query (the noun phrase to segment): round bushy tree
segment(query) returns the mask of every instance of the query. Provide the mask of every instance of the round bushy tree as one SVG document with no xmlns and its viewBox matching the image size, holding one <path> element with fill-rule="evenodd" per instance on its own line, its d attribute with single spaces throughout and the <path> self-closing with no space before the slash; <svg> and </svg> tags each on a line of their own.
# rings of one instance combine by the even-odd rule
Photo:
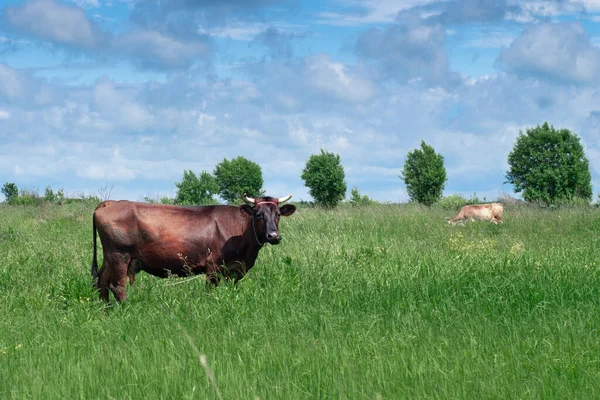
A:
<svg viewBox="0 0 600 400">
<path fill-rule="evenodd" d="M 410 199 L 429 206 L 439 200 L 442 196 L 444 187 L 447 180 L 446 170 L 444 166 L 444 157 L 440 154 L 436 154 L 434 149 L 422 140 L 420 149 L 415 149 L 407 154 L 405 163 L 401 173 L 401 177 L 405 182 Z"/>
<path fill-rule="evenodd" d="M 4 194 L 6 203 L 11 204 L 18 197 L 19 193 L 18 186 L 14 183 L 12 183 L 6 182 L 0 191 Z"/>
<path fill-rule="evenodd" d="M 591 201 L 592 195 L 591 175 L 588 162 L 578 136 L 567 129 L 556 129 L 546 122 L 542 125 L 526 129 L 525 135 L 520 131 L 513 149 L 508 156 L 509 169 L 506 176 L 506 183 L 514 184 L 514 192 L 523 192 L 523 198 L 528 201 L 539 201 L 549 204 L 559 201 L 570 201 L 578 198 Z"/>
<path fill-rule="evenodd" d="M 219 187 L 215 179 L 210 173 L 203 171 L 197 176 L 190 170 L 188 171 L 184 171 L 182 181 L 176 183 L 177 191 L 175 199 L 175 204 L 186 205 L 206 205 L 215 204 L 216 202 L 213 196 L 219 192 Z"/>
<path fill-rule="evenodd" d="M 317 204 L 327 207 L 334 207 L 345 198 L 347 188 L 343 166 L 341 165 L 340 156 L 336 154 L 327 152 L 321 149 L 321 154 L 315 154 L 311 155 L 303 171 L 301 176 L 309 190 L 310 195 L 313 197 Z"/>
<path fill-rule="evenodd" d="M 236 203 L 240 201 L 245 192 L 251 197 L 259 197 L 265 194 L 262 189 L 263 181 L 261 168 L 258 164 L 240 156 L 229 161 L 225 158 L 222 162 L 216 165 L 213 174 L 219 188 L 219 193 L 222 198 L 229 203 Z"/>
</svg>

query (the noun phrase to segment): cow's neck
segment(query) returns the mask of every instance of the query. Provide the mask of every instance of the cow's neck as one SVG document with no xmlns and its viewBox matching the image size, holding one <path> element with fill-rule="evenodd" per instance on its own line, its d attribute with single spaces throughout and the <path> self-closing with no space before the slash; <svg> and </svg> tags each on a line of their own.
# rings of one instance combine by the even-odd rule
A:
<svg viewBox="0 0 600 400">
<path fill-rule="evenodd" d="M 242 236 L 242 241 L 240 245 L 240 255 L 244 256 L 248 262 L 253 264 L 256 259 L 258 255 L 259 250 L 263 247 L 265 243 L 260 243 L 254 226 L 255 220 L 252 218 L 248 218 L 248 223 L 244 232 Z"/>
</svg>

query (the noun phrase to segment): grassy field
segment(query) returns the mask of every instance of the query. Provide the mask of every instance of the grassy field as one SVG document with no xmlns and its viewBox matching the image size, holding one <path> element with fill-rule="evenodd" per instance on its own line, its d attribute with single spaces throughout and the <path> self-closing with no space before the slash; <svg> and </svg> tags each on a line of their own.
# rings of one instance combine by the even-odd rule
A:
<svg viewBox="0 0 600 400">
<path fill-rule="evenodd" d="M 505 209 L 505 224 L 471 223 L 464 227 L 448 227 L 442 218 L 453 213 L 411 206 L 378 206 L 333 210 L 299 209 L 295 215 L 281 220 L 282 244 L 263 248 L 254 269 L 236 286 L 226 284 L 207 290 L 203 280 L 159 279 L 140 272 L 123 305 L 103 305 L 92 290 L 89 272 L 92 256 L 91 216 L 94 205 L 75 204 L 32 208 L 0 206 L 0 398 L 87 399 L 258 399 L 539 398 L 577 399 L 597 396 L 600 391 L 600 212 L 596 209 Z"/>
</svg>

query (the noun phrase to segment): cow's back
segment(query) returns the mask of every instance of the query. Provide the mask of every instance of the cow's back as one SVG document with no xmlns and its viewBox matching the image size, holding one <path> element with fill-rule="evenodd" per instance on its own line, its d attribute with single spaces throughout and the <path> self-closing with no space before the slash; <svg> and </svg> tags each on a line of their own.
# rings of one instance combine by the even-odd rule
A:
<svg viewBox="0 0 600 400">
<path fill-rule="evenodd" d="M 493 219 L 493 210 L 491 205 L 489 204 L 479 204 L 473 206 L 477 218 L 481 220 L 489 220 Z"/>
<path fill-rule="evenodd" d="M 474 219 L 491 221 L 500 220 L 502 219 L 503 206 L 498 203 L 487 203 L 483 204 L 469 205 L 464 207 L 468 207 L 467 216 Z"/>
<path fill-rule="evenodd" d="M 204 234 L 214 237 L 216 228 L 222 236 L 242 235 L 245 220 L 237 207 L 229 206 L 217 206 L 187 207 L 144 203 L 123 200 L 119 201 L 104 201 L 96 209 L 94 213 L 98 230 L 103 246 L 130 247 L 156 242 L 176 242 L 180 238 L 188 238 Z"/>
<path fill-rule="evenodd" d="M 499 203 L 489 203 L 485 204 L 464 205 L 454 217 L 448 220 L 448 223 L 454 224 L 458 221 L 471 220 L 476 220 L 489 221 L 495 224 L 503 222 L 502 213 L 503 215 L 503 205 Z"/>
</svg>

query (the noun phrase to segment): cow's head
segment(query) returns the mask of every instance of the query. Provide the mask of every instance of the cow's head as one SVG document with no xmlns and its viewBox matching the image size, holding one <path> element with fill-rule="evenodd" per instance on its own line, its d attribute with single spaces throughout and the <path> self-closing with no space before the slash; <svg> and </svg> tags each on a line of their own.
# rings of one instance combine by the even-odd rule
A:
<svg viewBox="0 0 600 400">
<path fill-rule="evenodd" d="M 244 200 L 247 204 L 240 206 L 240 210 L 251 216 L 251 225 L 249 228 L 254 230 L 254 234 L 257 241 L 260 244 L 268 243 L 273 244 L 277 244 L 281 241 L 281 237 L 278 226 L 280 216 L 291 216 L 297 208 L 293 205 L 284 205 L 280 207 L 280 204 L 286 202 L 291 198 L 291 194 L 282 198 L 275 198 L 268 196 L 257 198 L 252 198 L 244 195 Z"/>
</svg>

